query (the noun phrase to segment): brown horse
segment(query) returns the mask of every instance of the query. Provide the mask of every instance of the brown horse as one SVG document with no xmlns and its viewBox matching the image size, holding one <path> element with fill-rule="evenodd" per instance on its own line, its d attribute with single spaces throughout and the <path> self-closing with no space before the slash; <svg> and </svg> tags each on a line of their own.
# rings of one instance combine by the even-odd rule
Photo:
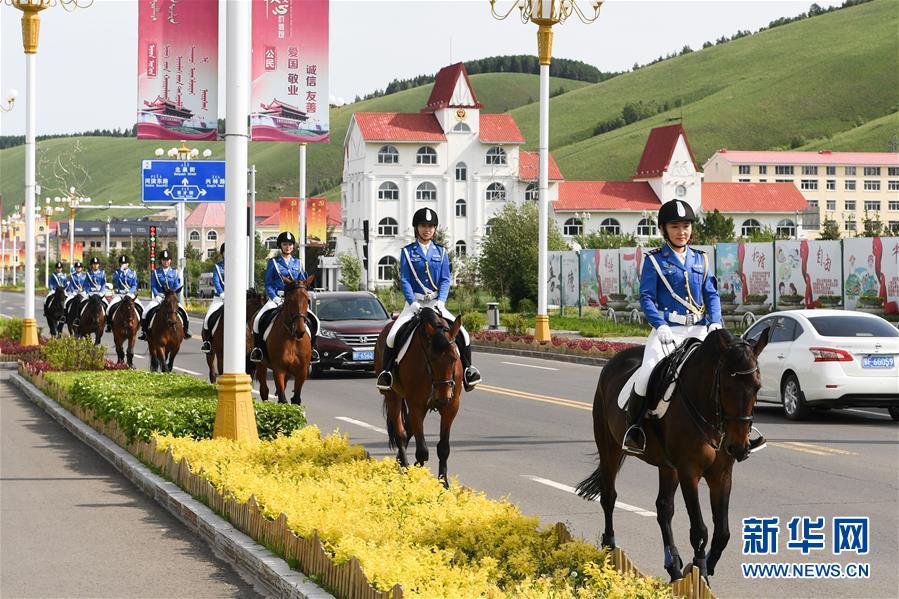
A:
<svg viewBox="0 0 899 599">
<path fill-rule="evenodd" d="M 450 432 L 453 421 L 459 409 L 463 373 L 459 351 L 455 340 L 461 326 L 461 319 L 457 318 L 451 326 L 431 308 L 423 308 L 418 315 L 419 323 L 405 356 L 398 366 L 393 388 L 383 395 L 390 448 L 398 447 L 397 460 L 402 467 L 409 466 L 406 454 L 410 432 L 416 441 L 416 465 L 422 466 L 428 459 L 429 453 L 424 434 L 424 419 L 429 410 L 437 411 L 441 415 L 440 438 L 437 446 L 438 460 L 438 478 L 448 487 L 447 462 L 450 451 Z M 375 364 L 381 364 L 387 335 L 394 323 L 390 322 L 381 332 L 376 349 Z"/>
<path fill-rule="evenodd" d="M 179 312 L 178 298 L 181 288 L 176 290 L 166 289 L 165 294 L 155 313 L 148 337 L 149 352 L 151 361 L 151 371 L 171 372 L 174 360 L 178 353 L 184 338 L 183 324 Z"/>
<path fill-rule="evenodd" d="M 223 312 L 215 328 L 212 332 L 211 342 L 212 350 L 206 354 L 206 358 L 209 371 L 209 381 L 214 384 L 218 375 L 223 370 L 224 338 L 224 314 Z M 264 303 L 263 297 L 253 288 L 249 288 L 246 293 L 246 354 L 252 350 L 252 324 L 256 314 Z"/>
<path fill-rule="evenodd" d="M 255 377 L 259 382 L 259 391 L 262 401 L 267 401 L 269 391 L 266 378 L 266 369 L 272 370 L 277 395 L 279 403 L 287 403 L 286 394 L 286 385 L 290 377 L 294 378 L 294 391 L 290 403 L 301 404 L 301 389 L 307 378 L 312 355 L 311 335 L 307 329 L 309 303 L 308 288 L 313 287 L 314 275 L 302 281 L 285 280 L 284 299 L 280 313 L 275 316 L 266 345 L 265 358 L 256 365 Z"/>
<path fill-rule="evenodd" d="M 75 312 L 79 324 L 74 325 L 74 320 L 69 323 L 69 327 L 70 333 L 77 337 L 84 337 L 94 334 L 94 338 L 95 344 L 99 344 L 105 328 L 106 322 L 106 305 L 102 297 L 95 293 L 90 295 L 81 307 L 79 307 L 80 315 Z"/>
<path fill-rule="evenodd" d="M 118 364 L 125 363 L 127 355 L 127 363 L 129 367 L 133 367 L 134 347 L 136 338 L 140 328 L 140 318 L 133 298 L 129 295 L 124 295 L 115 309 L 112 320 L 112 329 Z M 127 351 L 124 347 L 127 341 Z"/>
<path fill-rule="evenodd" d="M 659 489 L 656 501 L 657 520 L 662 532 L 666 570 L 674 581 L 684 576 L 682 560 L 674 543 L 671 522 L 674 511 L 674 494 L 680 485 L 690 520 L 690 539 L 694 552 L 693 563 L 704 577 L 711 575 L 729 539 L 728 512 L 733 464 L 748 457 L 753 408 L 760 385 L 757 357 L 768 342 L 767 330 L 754 345 L 735 338 L 728 331 L 721 329 L 710 333 L 695 352 L 687 358 L 680 372 L 666 413 L 661 420 L 645 421 L 646 447 L 641 459 L 658 468 Z M 625 456 L 621 443 L 626 429 L 626 414 L 616 405 L 620 390 L 641 363 L 643 350 L 642 346 L 621 351 L 607 363 L 600 374 L 593 405 L 593 429 L 599 456 L 599 465 L 593 474 L 578 485 L 578 494 L 590 500 L 599 495 L 605 518 L 602 546 L 615 547 L 613 512 L 617 495 L 614 483 Z M 702 516 L 698 486 L 703 477 L 709 486 L 714 529 L 710 551 L 706 554 L 708 532 Z"/>
</svg>

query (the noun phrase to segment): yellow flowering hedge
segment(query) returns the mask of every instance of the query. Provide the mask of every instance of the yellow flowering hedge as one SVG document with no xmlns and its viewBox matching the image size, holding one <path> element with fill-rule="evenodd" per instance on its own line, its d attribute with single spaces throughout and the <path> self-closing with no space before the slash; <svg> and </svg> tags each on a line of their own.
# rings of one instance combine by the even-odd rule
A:
<svg viewBox="0 0 899 599">
<path fill-rule="evenodd" d="M 300 536 L 309 537 L 317 530 L 324 545 L 338 563 L 357 557 L 370 581 L 382 591 L 402 583 L 405 597 L 559 597 L 670 597 L 670 589 L 659 580 L 619 575 L 595 546 L 577 541 L 559 543 L 552 529 L 539 529 L 537 518 L 523 515 L 508 501 L 496 501 L 453 483 L 448 491 L 425 469 L 412 467 L 403 473 L 392 459 L 368 460 L 361 447 L 350 445 L 346 437 L 335 434 L 322 438 L 317 427 L 310 426 L 270 441 L 255 443 L 238 442 L 222 439 L 202 440 L 166 435 L 156 437 L 161 451 L 171 448 L 177 461 L 186 456 L 194 472 L 199 472 L 221 491 L 228 489 L 238 501 L 247 501 L 252 494 L 265 514 L 273 519 L 285 512 L 289 527 Z"/>
</svg>

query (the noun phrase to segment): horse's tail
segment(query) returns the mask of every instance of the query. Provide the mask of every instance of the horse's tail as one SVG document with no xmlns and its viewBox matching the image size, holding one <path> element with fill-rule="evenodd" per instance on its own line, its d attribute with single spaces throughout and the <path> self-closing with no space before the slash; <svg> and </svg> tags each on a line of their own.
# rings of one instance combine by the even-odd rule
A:
<svg viewBox="0 0 899 599">
<path fill-rule="evenodd" d="M 601 489 L 601 466 L 597 466 L 594 472 L 588 477 L 579 483 L 576 487 L 577 495 L 588 500 L 594 500 L 600 495 Z"/>
<path fill-rule="evenodd" d="M 382 407 L 382 412 L 386 422 L 388 435 L 388 445 L 390 449 L 397 449 L 399 446 L 399 442 L 397 438 L 397 432 L 393 420 L 388 417 L 387 402 L 387 398 L 385 395 Z M 401 400 L 401 415 L 404 426 L 408 432 L 408 409 L 405 400 Z"/>
</svg>

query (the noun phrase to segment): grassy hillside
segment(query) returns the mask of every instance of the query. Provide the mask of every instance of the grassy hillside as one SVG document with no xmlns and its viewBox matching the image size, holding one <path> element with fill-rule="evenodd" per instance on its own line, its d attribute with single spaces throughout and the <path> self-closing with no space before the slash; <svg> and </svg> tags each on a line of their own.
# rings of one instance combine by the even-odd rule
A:
<svg viewBox="0 0 899 599">
<path fill-rule="evenodd" d="M 823 139 L 813 140 L 798 149 L 804 150 L 836 149 L 844 151 L 870 151 L 885 152 L 890 151 L 890 142 L 894 135 L 899 137 L 899 111 L 866 123 L 858 127 L 836 134 L 830 139 Z"/>
<path fill-rule="evenodd" d="M 116 204 L 140 202 L 140 159 L 152 158 L 154 149 L 161 146 L 167 149 L 175 144 L 171 142 L 143 141 L 126 138 L 82 137 L 53 139 L 39 142 L 37 152 L 44 153 L 49 165 L 39 176 L 38 181 L 43 187 L 44 195 L 53 195 L 49 166 L 60 152 L 69 152 L 77 140 L 81 145 L 84 165 L 93 179 L 84 192 L 104 204 L 110 201 Z M 343 140 L 353 111 L 381 111 L 418 112 L 425 104 L 432 86 L 428 85 L 330 110 L 332 141 L 328 145 L 310 144 L 308 152 L 308 188 L 311 192 L 322 181 L 338 182 L 342 172 Z M 298 193 L 298 150 L 295 144 L 259 142 L 250 144 L 250 163 L 257 165 L 257 188 L 259 200 L 270 200 L 280 196 Z M 512 73 L 474 75 L 470 78 L 487 112 L 502 112 L 538 99 L 539 81 L 536 75 Z M 24 146 L 0 151 L 0 191 L 4 196 L 4 213 L 15 203 L 21 203 L 23 196 Z M 580 81 L 552 78 L 551 89 L 573 90 L 588 85 Z M 199 149 L 212 148 L 214 159 L 224 159 L 224 143 L 196 143 Z"/>
</svg>

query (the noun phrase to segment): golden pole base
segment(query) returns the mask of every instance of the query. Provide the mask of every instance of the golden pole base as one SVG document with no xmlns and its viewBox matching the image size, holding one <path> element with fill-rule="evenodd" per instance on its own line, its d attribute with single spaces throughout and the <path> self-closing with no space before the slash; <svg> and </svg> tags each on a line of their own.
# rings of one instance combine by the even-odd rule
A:
<svg viewBox="0 0 899 599">
<path fill-rule="evenodd" d="M 548 315 L 543 314 L 539 314 L 536 316 L 535 329 L 535 339 L 538 341 L 551 341 L 551 336 Z"/>
<path fill-rule="evenodd" d="M 214 430 L 214 438 L 224 437 L 234 440 L 258 440 L 258 434 L 252 396 L 252 384 L 250 376 L 245 374 L 224 374 L 219 376 L 217 380 L 218 400 Z"/>
<path fill-rule="evenodd" d="M 24 346 L 35 346 L 39 344 L 36 320 L 31 318 L 27 318 L 23 320 L 21 343 Z"/>
</svg>

